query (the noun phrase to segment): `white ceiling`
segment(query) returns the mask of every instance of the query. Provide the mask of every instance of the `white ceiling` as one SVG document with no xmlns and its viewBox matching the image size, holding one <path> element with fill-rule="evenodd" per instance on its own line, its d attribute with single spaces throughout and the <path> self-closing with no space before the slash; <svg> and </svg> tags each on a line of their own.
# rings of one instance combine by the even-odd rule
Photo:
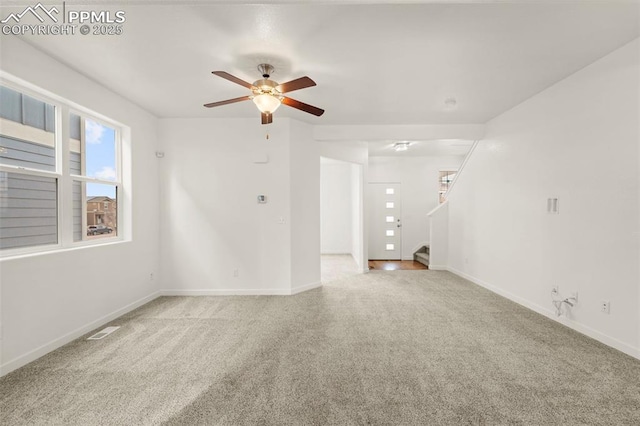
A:
<svg viewBox="0 0 640 426">
<path fill-rule="evenodd" d="M 259 77 L 255 65 L 265 61 L 277 66 L 272 78 L 281 83 L 308 74 L 319 86 L 291 93 L 291 97 L 327 110 L 320 119 L 283 106 L 274 115 L 291 117 L 316 124 L 428 124 L 483 123 L 640 35 L 638 2 L 488 3 L 367 4 L 271 4 L 253 5 L 164 2 L 120 2 L 121 6 L 109 8 L 125 10 L 127 18 L 122 36 L 31 36 L 26 41 L 128 98 L 159 117 L 257 117 L 257 110 L 249 101 L 207 110 L 201 104 L 246 95 L 248 90 L 211 74 L 211 70 L 223 70 L 251 82 Z M 443 101 L 449 96 L 458 100 L 455 109 L 447 110 Z"/>
<path fill-rule="evenodd" d="M 427 141 L 411 141 L 409 147 L 406 151 L 397 151 L 393 148 L 396 141 L 370 141 L 368 144 L 370 157 L 379 156 L 395 156 L 399 157 L 414 156 L 451 156 L 464 157 L 472 146 L 473 141 L 459 140 L 429 140 Z"/>
</svg>

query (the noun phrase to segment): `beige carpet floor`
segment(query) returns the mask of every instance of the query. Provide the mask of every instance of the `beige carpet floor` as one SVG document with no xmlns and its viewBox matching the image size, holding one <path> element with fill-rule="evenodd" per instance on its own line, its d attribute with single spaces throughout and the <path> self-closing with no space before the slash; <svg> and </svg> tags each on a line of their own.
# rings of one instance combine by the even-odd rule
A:
<svg viewBox="0 0 640 426">
<path fill-rule="evenodd" d="M 640 362 L 448 273 L 439 271 L 392 271 L 353 276 L 328 283 L 322 288 L 290 297 L 163 297 L 109 324 L 123 327 L 103 341 L 78 340 L 0 379 L 0 425 L 126 425 L 149 424 L 188 425 L 521 425 L 640 425 Z"/>
<path fill-rule="evenodd" d="M 321 280 L 323 284 L 332 281 L 360 274 L 360 269 L 357 264 L 352 255 L 348 254 L 325 254 L 321 256 Z"/>
</svg>

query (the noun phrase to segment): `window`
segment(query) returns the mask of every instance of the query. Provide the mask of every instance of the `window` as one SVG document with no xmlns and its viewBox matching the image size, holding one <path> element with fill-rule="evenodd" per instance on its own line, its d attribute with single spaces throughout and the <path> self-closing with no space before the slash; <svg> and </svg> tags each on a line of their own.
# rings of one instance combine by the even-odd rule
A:
<svg viewBox="0 0 640 426">
<path fill-rule="evenodd" d="M 73 246 L 89 240 L 114 238 L 120 235 L 118 194 L 122 192 L 120 129 L 117 125 L 99 120 L 86 111 L 73 113 L 65 102 L 46 98 L 12 83 L 2 81 L 0 85 L 0 255 L 8 255 Z M 62 127 L 68 128 L 69 132 L 61 132 Z"/>
<path fill-rule="evenodd" d="M 445 199 L 445 195 L 454 179 L 458 171 L 452 170 L 446 171 L 439 171 L 439 203 L 442 203 L 447 200 Z"/>
<path fill-rule="evenodd" d="M 73 241 L 92 240 L 118 236 L 118 193 L 119 179 L 117 131 L 112 127 L 82 116 L 71 113 L 70 122 L 69 166 L 73 181 Z"/>
</svg>

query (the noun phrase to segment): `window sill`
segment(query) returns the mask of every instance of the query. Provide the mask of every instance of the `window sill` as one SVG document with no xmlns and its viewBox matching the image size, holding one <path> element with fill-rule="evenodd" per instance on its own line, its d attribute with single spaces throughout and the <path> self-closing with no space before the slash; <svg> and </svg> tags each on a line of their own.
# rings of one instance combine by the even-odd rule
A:
<svg viewBox="0 0 640 426">
<path fill-rule="evenodd" d="M 0 254 L 0 263 L 7 261 L 16 260 L 41 256 L 70 252 L 87 249 L 124 244 L 132 241 L 131 239 L 117 238 L 117 237 L 112 240 L 108 241 L 93 242 L 93 241 L 76 243 L 72 246 L 64 247 L 59 246 L 61 245 L 49 246 L 46 249 L 42 247 L 27 251 L 23 251 L 12 253 Z"/>
</svg>

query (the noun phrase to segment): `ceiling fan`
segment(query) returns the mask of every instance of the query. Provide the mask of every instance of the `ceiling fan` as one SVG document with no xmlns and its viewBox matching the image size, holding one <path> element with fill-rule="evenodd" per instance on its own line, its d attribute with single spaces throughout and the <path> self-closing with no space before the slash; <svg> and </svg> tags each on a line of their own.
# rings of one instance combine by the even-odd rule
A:
<svg viewBox="0 0 640 426">
<path fill-rule="evenodd" d="M 274 70 L 274 66 L 267 64 L 261 64 L 257 67 L 263 78 L 258 80 L 251 84 L 228 73 L 223 71 L 213 71 L 212 73 L 218 76 L 247 88 L 251 90 L 252 94 L 237 98 L 205 104 L 204 106 L 208 108 L 215 107 L 247 100 L 252 100 L 261 112 L 261 120 L 262 124 L 267 124 L 272 123 L 273 119 L 272 115 L 281 103 L 286 105 L 317 116 L 321 116 L 325 110 L 316 107 L 293 99 L 282 94 L 317 85 L 313 80 L 306 76 L 281 84 L 269 79 L 270 75 Z"/>
</svg>

